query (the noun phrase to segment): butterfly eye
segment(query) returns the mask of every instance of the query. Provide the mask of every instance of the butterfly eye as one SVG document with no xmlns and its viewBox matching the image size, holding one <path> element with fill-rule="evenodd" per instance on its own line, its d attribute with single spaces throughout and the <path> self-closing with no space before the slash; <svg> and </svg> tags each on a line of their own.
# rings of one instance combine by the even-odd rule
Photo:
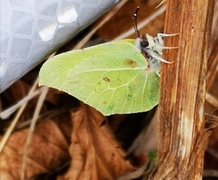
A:
<svg viewBox="0 0 218 180">
<path fill-rule="evenodd" d="M 148 41 L 144 40 L 140 42 L 141 47 L 144 48 L 148 47 L 149 45 Z"/>
</svg>

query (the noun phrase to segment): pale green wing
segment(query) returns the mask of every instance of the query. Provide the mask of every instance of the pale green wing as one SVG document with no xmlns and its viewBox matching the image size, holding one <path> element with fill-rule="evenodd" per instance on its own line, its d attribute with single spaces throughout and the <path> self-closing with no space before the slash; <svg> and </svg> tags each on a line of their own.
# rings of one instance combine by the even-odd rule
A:
<svg viewBox="0 0 218 180">
<path fill-rule="evenodd" d="M 134 41 L 132 40 L 124 40 L 126 41 L 111 42 L 96 46 L 59 55 L 53 58 L 44 64 L 40 72 L 40 85 L 45 85 L 62 90 L 68 93 L 102 112 L 104 115 L 133 113 L 147 111 L 153 108 L 158 103 L 159 83 L 159 77 L 154 73 L 146 71 L 147 65 L 148 67 L 147 61 L 138 49 L 133 45 Z"/>
</svg>

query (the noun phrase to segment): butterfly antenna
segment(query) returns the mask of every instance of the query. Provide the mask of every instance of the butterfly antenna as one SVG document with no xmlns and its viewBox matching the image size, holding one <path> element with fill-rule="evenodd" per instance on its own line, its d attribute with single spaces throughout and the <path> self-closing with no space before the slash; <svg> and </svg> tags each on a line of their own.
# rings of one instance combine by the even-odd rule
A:
<svg viewBox="0 0 218 180">
<path fill-rule="evenodd" d="M 140 35 L 137 24 L 137 17 L 139 9 L 139 5 L 136 10 L 135 11 L 135 12 L 132 17 L 133 23 L 134 28 L 136 33 L 137 33 L 138 37 L 140 37 Z"/>
</svg>

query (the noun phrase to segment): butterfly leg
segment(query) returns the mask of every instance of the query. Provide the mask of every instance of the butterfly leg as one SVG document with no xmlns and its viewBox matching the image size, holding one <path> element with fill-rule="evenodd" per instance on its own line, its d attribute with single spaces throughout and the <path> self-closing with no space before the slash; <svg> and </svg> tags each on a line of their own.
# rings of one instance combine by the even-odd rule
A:
<svg viewBox="0 0 218 180">
<path fill-rule="evenodd" d="M 175 62 L 170 62 L 158 56 L 153 55 L 153 57 L 160 61 L 165 63 L 170 64 L 174 63 Z"/>
<path fill-rule="evenodd" d="M 156 71 L 156 73 L 160 78 L 160 72 L 158 71 Z"/>
<path fill-rule="evenodd" d="M 148 51 L 147 49 L 147 54 L 151 57 L 155 58 L 155 59 L 168 64 L 172 64 L 174 62 L 170 62 L 164 59 L 158 54 L 150 50 Z"/>
<path fill-rule="evenodd" d="M 158 33 L 157 36 L 157 37 L 161 37 L 159 38 L 163 37 L 167 37 L 176 36 L 180 34 L 180 33 L 166 34 L 162 33 Z"/>
<path fill-rule="evenodd" d="M 179 33 L 169 34 L 159 33 L 158 32 L 157 37 L 154 38 L 154 41 L 158 41 L 159 45 L 162 46 L 162 49 L 177 49 L 180 47 L 168 47 L 164 46 L 163 37 L 170 37 L 179 35 Z"/>
</svg>

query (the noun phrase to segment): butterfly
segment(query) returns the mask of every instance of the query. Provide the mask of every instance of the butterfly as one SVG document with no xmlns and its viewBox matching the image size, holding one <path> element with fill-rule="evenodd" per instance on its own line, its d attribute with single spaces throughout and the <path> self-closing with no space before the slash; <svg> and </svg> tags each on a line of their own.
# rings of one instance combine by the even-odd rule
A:
<svg viewBox="0 0 218 180">
<path fill-rule="evenodd" d="M 105 43 L 83 49 L 75 50 L 57 55 L 45 62 L 41 68 L 39 75 L 39 85 L 46 85 L 63 91 L 77 98 L 87 104 L 95 108 L 106 116 L 114 114 L 124 114 L 148 111 L 158 104 L 159 96 L 159 82 L 160 62 L 170 63 L 162 58 L 163 49 L 172 49 L 163 45 L 163 37 L 167 37 L 176 35 L 178 34 L 163 34 L 159 33 L 156 38 L 147 34 L 143 35 L 140 34 L 137 27 L 137 15 L 139 8 L 137 8 L 133 16 L 134 27 L 138 37 L 135 39 L 127 39 Z"/>
</svg>

